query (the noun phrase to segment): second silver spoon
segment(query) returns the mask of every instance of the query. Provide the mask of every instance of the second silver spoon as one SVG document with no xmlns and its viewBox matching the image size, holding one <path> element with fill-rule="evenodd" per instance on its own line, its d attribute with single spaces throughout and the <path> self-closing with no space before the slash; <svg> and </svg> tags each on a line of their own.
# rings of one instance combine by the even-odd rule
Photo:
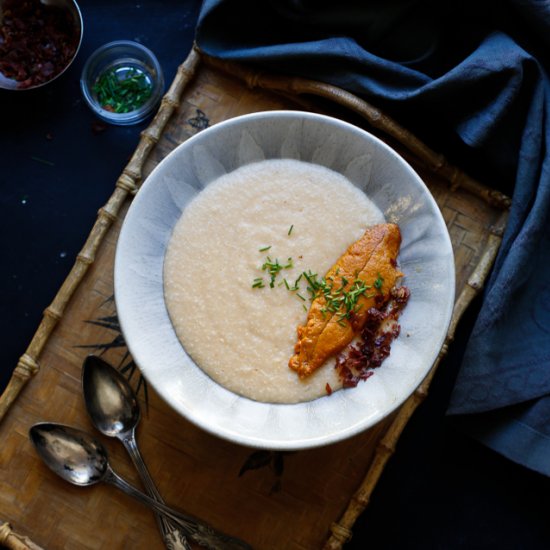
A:
<svg viewBox="0 0 550 550">
<path fill-rule="evenodd" d="M 103 482 L 110 483 L 180 526 L 185 533 L 199 544 L 211 550 L 253 550 L 247 543 L 215 530 L 209 526 L 156 501 L 138 490 L 114 472 L 109 463 L 107 451 L 103 445 L 81 430 L 72 427 L 54 423 L 41 422 L 32 426 L 29 432 L 30 438 L 41 458 L 50 469 L 66 481 L 78 486 L 88 486 Z"/>
</svg>

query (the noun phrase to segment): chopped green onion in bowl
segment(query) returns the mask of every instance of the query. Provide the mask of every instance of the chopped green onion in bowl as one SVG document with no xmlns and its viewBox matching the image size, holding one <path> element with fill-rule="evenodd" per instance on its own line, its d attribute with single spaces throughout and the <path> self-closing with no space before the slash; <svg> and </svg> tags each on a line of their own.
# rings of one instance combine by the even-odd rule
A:
<svg viewBox="0 0 550 550">
<path fill-rule="evenodd" d="M 151 96 L 153 87 L 150 78 L 142 71 L 133 67 L 129 68 L 122 66 L 111 68 L 103 72 L 98 78 L 93 88 L 94 91 L 97 95 L 100 105 L 106 110 L 117 113 L 128 113 L 142 106 Z"/>
</svg>

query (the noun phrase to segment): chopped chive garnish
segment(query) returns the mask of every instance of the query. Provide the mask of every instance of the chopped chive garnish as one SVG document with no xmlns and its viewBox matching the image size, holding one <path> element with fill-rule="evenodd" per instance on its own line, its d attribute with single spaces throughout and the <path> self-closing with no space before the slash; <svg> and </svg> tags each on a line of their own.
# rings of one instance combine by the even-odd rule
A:
<svg viewBox="0 0 550 550">
<path fill-rule="evenodd" d="M 311 288 L 315 290 L 318 286 L 311 276 L 304 272 L 302 275 L 305 277 Z"/>
<path fill-rule="evenodd" d="M 384 280 L 381 276 L 379 272 L 377 278 L 375 281 L 373 285 L 377 290 L 381 290 L 383 283 Z"/>
<path fill-rule="evenodd" d="M 272 247 L 271 246 L 271 245 L 264 247 L 263 247 L 259 249 L 259 252 L 263 252 L 268 250 Z"/>
<path fill-rule="evenodd" d="M 292 232 L 294 226 L 292 225 L 291 225 L 288 231 L 288 235 L 290 236 Z"/>
<path fill-rule="evenodd" d="M 360 296 L 364 295 L 371 286 L 365 284 L 362 280 L 356 279 L 352 284 L 343 276 L 339 286 L 335 284 L 333 277 L 324 278 L 318 279 L 316 274 L 309 271 L 301 274 L 306 280 L 308 284 L 306 288 L 310 295 L 310 300 L 312 301 L 319 296 L 323 296 L 326 303 L 321 310 L 323 316 L 328 312 L 338 315 L 338 322 L 350 319 L 352 314 L 357 312 L 363 305 L 358 303 Z M 295 288 L 289 290 L 298 290 L 298 285 L 296 282 Z M 298 298 L 304 299 L 303 296 L 297 293 Z"/>
<path fill-rule="evenodd" d="M 268 272 L 270 276 L 270 280 L 269 287 L 274 288 L 275 284 L 275 280 L 279 272 L 284 269 L 288 269 L 293 267 L 292 262 L 292 258 L 288 258 L 288 263 L 282 266 L 276 258 L 273 262 L 269 256 L 267 256 L 266 260 L 262 266 L 262 270 Z"/>
<path fill-rule="evenodd" d="M 301 300 L 306 301 L 306 298 L 305 298 L 301 295 L 298 293 L 296 293 L 296 296 L 301 299 Z"/>
<path fill-rule="evenodd" d="M 152 85 L 147 75 L 141 71 L 134 68 L 130 69 L 124 73 L 115 67 L 104 71 L 99 77 L 95 83 L 93 89 L 103 109 L 117 113 L 125 113 L 130 112 L 140 107 L 152 94 Z"/>
</svg>

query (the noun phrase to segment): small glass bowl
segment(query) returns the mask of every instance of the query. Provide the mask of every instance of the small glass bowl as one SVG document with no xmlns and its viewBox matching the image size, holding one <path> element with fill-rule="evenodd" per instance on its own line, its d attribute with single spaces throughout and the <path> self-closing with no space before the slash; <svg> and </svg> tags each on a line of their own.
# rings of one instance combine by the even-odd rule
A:
<svg viewBox="0 0 550 550">
<path fill-rule="evenodd" d="M 132 125 L 143 121 L 156 109 L 164 91 L 164 79 L 161 67 L 156 57 L 149 49 L 138 43 L 130 41 L 115 41 L 106 44 L 95 51 L 85 63 L 80 82 L 82 93 L 89 107 L 99 118 L 109 123 L 117 125 Z M 113 70 L 123 74 L 130 70 L 142 73 L 152 86 L 152 92 L 149 98 L 139 107 L 127 113 L 116 113 L 105 108 L 100 104 L 97 94 L 94 90 L 95 85 L 103 73 Z"/>
</svg>

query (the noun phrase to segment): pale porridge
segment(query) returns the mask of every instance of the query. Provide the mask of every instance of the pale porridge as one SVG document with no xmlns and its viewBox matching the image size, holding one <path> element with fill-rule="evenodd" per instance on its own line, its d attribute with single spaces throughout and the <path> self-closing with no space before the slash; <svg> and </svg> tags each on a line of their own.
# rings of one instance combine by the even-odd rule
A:
<svg viewBox="0 0 550 550">
<path fill-rule="evenodd" d="M 304 322 L 310 304 L 302 275 L 304 271 L 324 275 L 350 244 L 361 237 L 367 227 L 384 221 L 382 213 L 367 197 L 342 175 L 321 166 L 295 160 L 270 160 L 247 165 L 212 182 L 186 207 L 173 232 L 166 255 L 164 270 L 165 300 L 177 336 L 197 365 L 216 381 L 231 391 L 258 401 L 284 403 L 307 401 L 327 394 L 327 386 L 334 391 L 343 385 L 334 368 L 334 359 L 328 361 L 310 377 L 302 381 L 288 366 L 296 339 L 296 327 Z M 278 266 L 273 279 L 266 264 Z"/>
</svg>

